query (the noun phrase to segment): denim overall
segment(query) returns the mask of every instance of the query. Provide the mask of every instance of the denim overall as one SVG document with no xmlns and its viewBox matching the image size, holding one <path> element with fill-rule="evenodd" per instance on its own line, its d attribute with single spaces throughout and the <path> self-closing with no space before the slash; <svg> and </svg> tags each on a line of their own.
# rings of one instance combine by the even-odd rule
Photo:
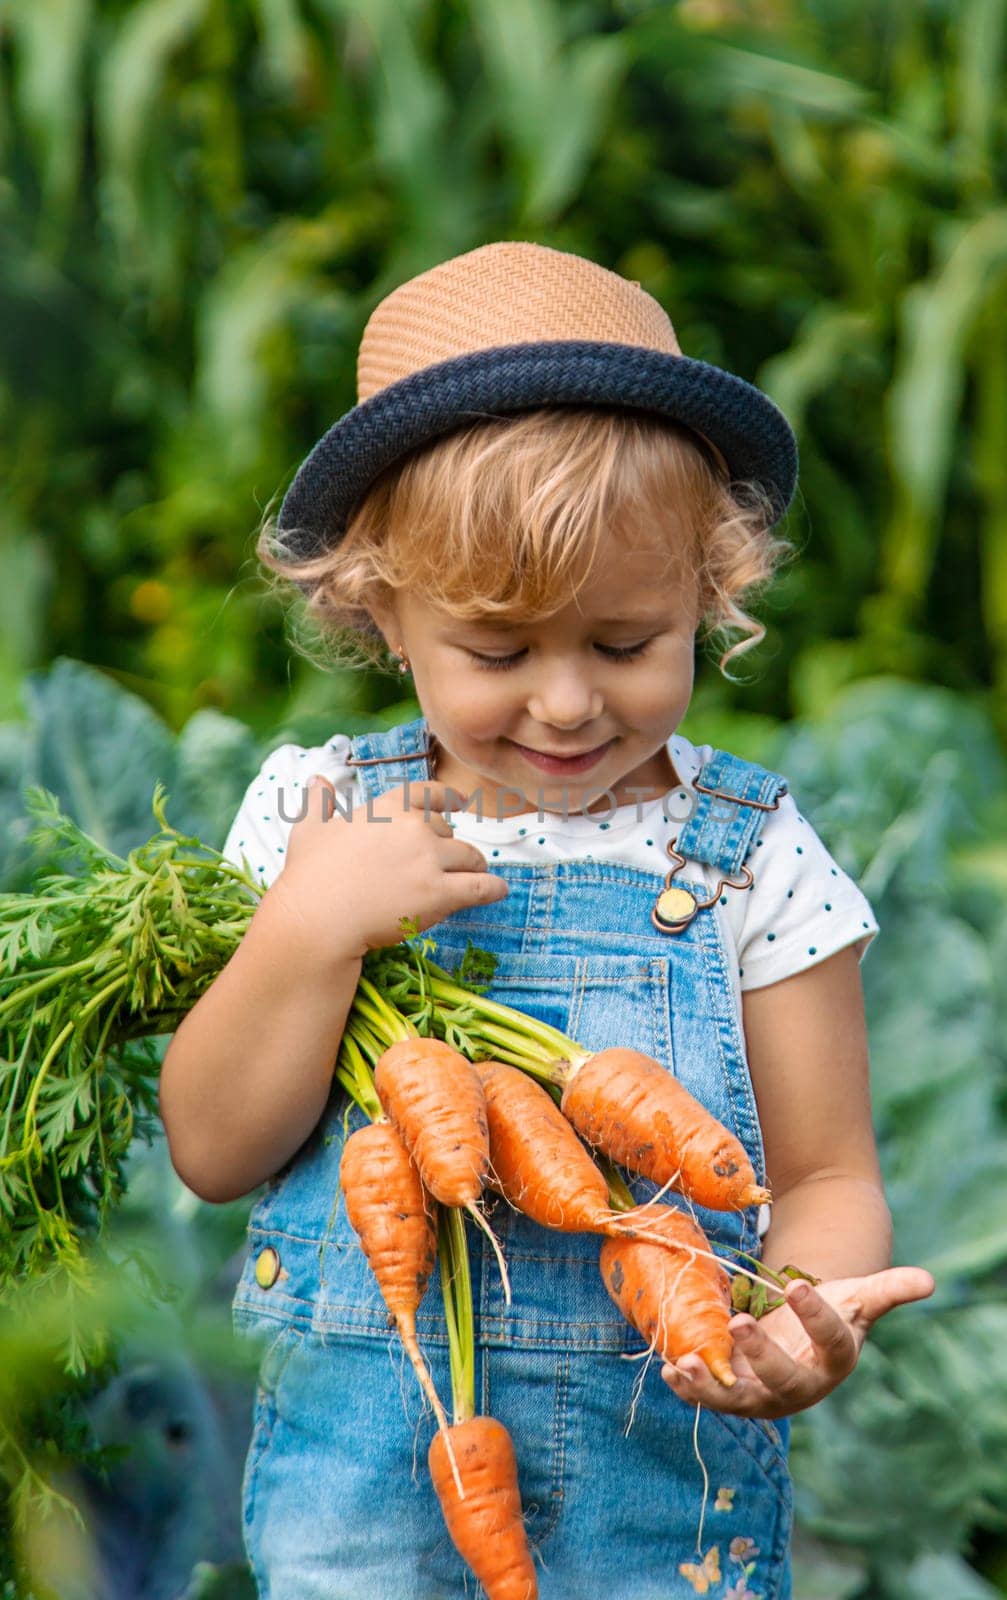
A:
<svg viewBox="0 0 1007 1600">
<path fill-rule="evenodd" d="M 790 1600 L 791 1482 L 787 1462 L 790 1423 L 737 1418 L 684 1403 L 660 1379 L 658 1357 L 642 1372 L 644 1343 L 623 1319 L 600 1280 L 598 1237 L 548 1232 L 487 1195 L 487 1213 L 508 1261 L 513 1301 L 508 1309 L 488 1240 L 467 1222 L 476 1315 L 476 1404 L 506 1424 L 514 1439 L 527 1532 L 538 1570 L 541 1600 L 663 1600 L 709 1593 L 727 1600 Z M 235 1329 L 264 1341 L 242 1497 L 245 1543 L 262 1600 L 451 1600 L 484 1594 L 450 1544 L 425 1463 L 434 1422 L 388 1323 L 381 1297 L 338 1197 L 338 1168 L 344 1133 L 364 1120 L 336 1085 L 317 1128 L 254 1206 L 249 1225 L 250 1250 L 234 1299 Z M 454 968 L 469 940 L 500 958 L 489 995 L 553 1025 L 591 1050 L 628 1044 L 662 1061 L 743 1142 L 761 1184 L 765 1176 L 763 1143 L 727 966 L 731 960 L 713 906 L 699 911 L 680 933 L 663 933 L 650 919 L 663 877 L 637 868 L 585 858 L 561 862 L 493 864 L 510 893 L 488 906 L 458 911 L 424 932 L 437 941 L 435 960 Z M 706 902 L 710 890 L 688 863 L 703 860 L 733 883 L 786 782 L 776 774 L 718 751 L 696 779 L 697 808 L 677 834 L 686 866 L 673 880 Z M 352 741 L 365 795 L 428 778 L 426 722 L 422 719 Z M 450 1385 L 439 1275 L 435 1272 L 419 1310 L 418 1333 L 439 1391 L 450 1412 Z M 757 1214 L 695 1210 L 711 1240 L 759 1254 Z M 639 1200 L 654 1194 L 653 1184 L 632 1184 Z"/>
</svg>

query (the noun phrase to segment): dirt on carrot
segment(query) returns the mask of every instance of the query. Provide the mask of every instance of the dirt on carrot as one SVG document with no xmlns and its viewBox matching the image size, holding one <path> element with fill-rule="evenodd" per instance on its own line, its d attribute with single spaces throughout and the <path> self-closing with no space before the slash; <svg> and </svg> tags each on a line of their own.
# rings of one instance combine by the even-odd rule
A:
<svg viewBox="0 0 1007 1600">
<path fill-rule="evenodd" d="M 589 1057 L 576 1071 L 564 1090 L 561 1109 L 588 1144 L 622 1165 L 663 1187 L 669 1185 L 696 1204 L 716 1210 L 732 1210 L 771 1201 L 769 1190 L 757 1184 L 755 1174 L 742 1144 L 668 1071 L 652 1058 L 629 1048 L 609 1048 Z"/>
</svg>

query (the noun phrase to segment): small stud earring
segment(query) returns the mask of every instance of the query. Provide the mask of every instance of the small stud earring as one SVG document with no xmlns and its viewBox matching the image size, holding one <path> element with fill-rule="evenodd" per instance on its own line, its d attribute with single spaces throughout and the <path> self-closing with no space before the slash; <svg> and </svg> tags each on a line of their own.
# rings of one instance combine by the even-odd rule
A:
<svg viewBox="0 0 1007 1600">
<path fill-rule="evenodd" d="M 404 652 L 400 649 L 396 652 L 399 656 L 399 663 L 398 670 L 400 674 L 406 674 L 411 669 L 407 658 Z"/>
</svg>

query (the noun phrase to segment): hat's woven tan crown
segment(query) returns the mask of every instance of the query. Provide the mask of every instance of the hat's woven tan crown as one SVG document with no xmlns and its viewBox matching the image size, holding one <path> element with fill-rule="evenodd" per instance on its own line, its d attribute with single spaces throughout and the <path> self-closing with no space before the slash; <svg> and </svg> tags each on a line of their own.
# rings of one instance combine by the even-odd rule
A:
<svg viewBox="0 0 1007 1600">
<path fill-rule="evenodd" d="M 492 242 L 437 265 L 392 290 L 373 310 L 362 335 L 357 364 L 358 401 L 363 402 L 393 383 L 440 362 L 484 350 L 527 342 L 591 340 L 637 346 L 677 356 L 682 354 L 672 324 L 660 304 L 637 284 L 589 260 L 530 241 Z"/>
</svg>

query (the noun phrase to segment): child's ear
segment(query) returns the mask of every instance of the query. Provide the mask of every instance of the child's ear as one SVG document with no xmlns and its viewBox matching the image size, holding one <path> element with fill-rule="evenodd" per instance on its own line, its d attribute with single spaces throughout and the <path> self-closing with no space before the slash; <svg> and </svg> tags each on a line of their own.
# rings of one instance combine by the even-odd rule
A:
<svg viewBox="0 0 1007 1600">
<path fill-rule="evenodd" d="M 394 654 L 400 640 L 400 631 L 393 605 L 372 600 L 366 608 L 373 622 L 382 635 L 389 650 Z"/>
</svg>

